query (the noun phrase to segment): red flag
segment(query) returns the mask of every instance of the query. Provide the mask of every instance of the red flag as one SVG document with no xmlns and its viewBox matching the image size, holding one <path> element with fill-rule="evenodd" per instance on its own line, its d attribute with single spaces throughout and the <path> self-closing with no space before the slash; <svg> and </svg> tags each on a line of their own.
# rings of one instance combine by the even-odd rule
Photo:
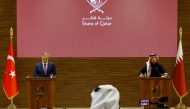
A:
<svg viewBox="0 0 190 109">
<path fill-rule="evenodd" d="M 183 52 L 181 39 L 179 42 L 178 51 L 176 59 L 175 70 L 174 69 L 173 79 L 172 84 L 173 82 L 173 86 L 176 92 L 180 98 L 185 96 L 186 94 L 187 96 L 188 90 L 186 78 L 186 75 L 184 67 Z"/>
<path fill-rule="evenodd" d="M 4 77 L 2 83 L 4 91 L 8 98 L 9 99 L 11 99 L 17 95 L 19 91 L 18 88 L 17 79 L 15 69 L 14 53 L 13 52 L 12 41 L 10 41 L 9 49 L 7 58 L 6 63 L 6 67 L 4 73 Z"/>
</svg>

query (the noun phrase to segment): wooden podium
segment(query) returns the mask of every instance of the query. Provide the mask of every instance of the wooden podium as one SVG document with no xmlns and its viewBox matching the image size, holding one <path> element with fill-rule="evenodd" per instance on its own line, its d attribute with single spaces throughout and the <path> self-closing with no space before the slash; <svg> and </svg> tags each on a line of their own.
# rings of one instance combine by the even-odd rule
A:
<svg viewBox="0 0 190 109">
<path fill-rule="evenodd" d="M 172 78 L 170 77 L 152 77 L 144 78 L 146 77 L 141 78 L 140 76 L 140 87 L 141 95 L 141 99 L 148 99 L 153 102 L 157 99 L 156 98 L 163 97 L 164 97 L 164 96 L 169 98 L 170 94 L 170 90 Z M 158 105 L 151 104 L 148 106 L 144 106 L 144 109 L 156 108 L 157 106 Z M 156 95 L 157 94 L 153 93 L 153 89 L 158 90 L 156 89 L 160 88 L 160 94 L 156 97 Z M 168 106 L 169 102 L 169 100 L 167 104 Z"/>
<path fill-rule="evenodd" d="M 37 78 L 29 76 L 27 76 L 26 79 L 27 89 L 28 101 L 28 105 L 29 109 L 35 109 L 44 108 L 53 109 L 54 105 L 55 86 L 56 81 L 56 77 L 52 78 L 47 78 L 45 77 L 41 78 Z"/>
</svg>

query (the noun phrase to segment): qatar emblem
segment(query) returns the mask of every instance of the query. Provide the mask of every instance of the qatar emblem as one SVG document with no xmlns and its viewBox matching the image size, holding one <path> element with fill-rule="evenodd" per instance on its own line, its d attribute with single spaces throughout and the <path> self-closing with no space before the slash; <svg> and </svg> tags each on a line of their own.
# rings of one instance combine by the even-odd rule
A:
<svg viewBox="0 0 190 109">
<path fill-rule="evenodd" d="M 100 9 L 107 1 L 108 0 L 86 0 L 94 9 L 90 11 L 90 15 L 92 12 L 99 11 L 97 12 L 102 12 L 102 14 L 105 12 Z"/>
</svg>

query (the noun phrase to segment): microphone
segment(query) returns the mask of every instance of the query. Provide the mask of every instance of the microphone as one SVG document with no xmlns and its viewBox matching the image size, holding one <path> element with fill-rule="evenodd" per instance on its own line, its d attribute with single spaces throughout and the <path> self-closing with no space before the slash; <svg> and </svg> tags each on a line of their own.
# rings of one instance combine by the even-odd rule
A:
<svg viewBox="0 0 190 109">
<path fill-rule="evenodd" d="M 156 69 L 160 76 L 161 76 L 159 71 L 158 70 L 156 66 Z"/>
</svg>

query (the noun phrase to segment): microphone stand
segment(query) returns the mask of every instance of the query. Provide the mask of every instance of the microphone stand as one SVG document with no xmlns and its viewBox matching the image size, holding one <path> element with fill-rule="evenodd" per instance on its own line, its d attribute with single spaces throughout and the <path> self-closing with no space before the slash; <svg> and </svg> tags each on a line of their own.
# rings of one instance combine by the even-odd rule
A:
<svg viewBox="0 0 190 109">
<path fill-rule="evenodd" d="M 160 76 L 161 78 L 161 75 L 156 66 L 156 69 Z"/>
</svg>

